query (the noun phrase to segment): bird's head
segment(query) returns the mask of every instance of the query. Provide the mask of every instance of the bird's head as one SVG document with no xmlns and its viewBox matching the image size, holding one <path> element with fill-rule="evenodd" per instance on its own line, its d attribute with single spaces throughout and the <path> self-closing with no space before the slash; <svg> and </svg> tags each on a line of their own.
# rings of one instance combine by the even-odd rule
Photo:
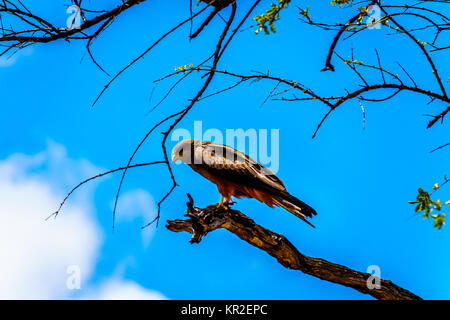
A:
<svg viewBox="0 0 450 320">
<path fill-rule="evenodd" d="M 173 149 L 172 150 L 172 159 L 173 163 L 177 164 L 180 161 L 189 164 L 191 160 L 192 145 L 193 145 L 194 140 L 189 139 L 185 139 L 177 143 Z"/>
</svg>

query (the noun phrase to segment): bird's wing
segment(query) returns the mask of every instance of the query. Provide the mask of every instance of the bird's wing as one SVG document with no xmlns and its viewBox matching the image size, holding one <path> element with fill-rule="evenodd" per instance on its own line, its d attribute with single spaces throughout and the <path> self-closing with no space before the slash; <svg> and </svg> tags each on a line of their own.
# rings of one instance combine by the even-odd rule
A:
<svg viewBox="0 0 450 320">
<path fill-rule="evenodd" d="M 286 191 L 284 184 L 271 170 L 258 163 L 247 155 L 230 147 L 209 142 L 202 142 L 201 144 L 194 146 L 194 159 L 202 164 L 203 169 L 208 171 L 209 173 L 240 185 L 249 185 L 255 188 L 267 191 Z"/>
</svg>

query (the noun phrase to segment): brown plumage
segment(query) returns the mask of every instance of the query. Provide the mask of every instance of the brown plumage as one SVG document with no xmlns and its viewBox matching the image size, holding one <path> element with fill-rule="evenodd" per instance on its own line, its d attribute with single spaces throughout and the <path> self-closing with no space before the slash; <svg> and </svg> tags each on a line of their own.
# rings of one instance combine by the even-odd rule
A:
<svg viewBox="0 0 450 320">
<path fill-rule="evenodd" d="M 232 148 L 227 146 L 205 141 L 189 140 L 183 140 L 174 147 L 172 153 L 172 158 L 173 162 L 180 160 L 186 163 L 194 170 L 215 184 L 216 184 L 219 192 L 222 196 L 221 205 L 224 197 L 227 203 L 230 202 L 232 197 L 241 198 L 254 198 L 266 204 L 270 207 L 281 206 L 309 224 L 314 227 L 306 218 L 316 214 L 315 210 L 300 200 L 288 193 L 283 183 L 272 171 L 258 163 L 247 155 Z"/>
</svg>

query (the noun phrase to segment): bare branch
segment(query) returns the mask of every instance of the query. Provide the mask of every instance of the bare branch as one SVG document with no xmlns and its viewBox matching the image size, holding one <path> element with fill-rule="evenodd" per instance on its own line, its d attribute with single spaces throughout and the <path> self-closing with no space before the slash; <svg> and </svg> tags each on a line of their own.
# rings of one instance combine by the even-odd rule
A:
<svg viewBox="0 0 450 320">
<path fill-rule="evenodd" d="M 421 298 L 389 281 L 380 279 L 380 288 L 369 289 L 367 284 L 370 274 L 353 270 L 347 267 L 318 258 L 313 258 L 303 254 L 283 235 L 273 232 L 259 225 L 239 211 L 230 209 L 225 211 L 215 205 L 211 205 L 203 209 L 194 206 L 192 198 L 188 195 L 190 200 L 187 204 L 187 211 L 185 215 L 189 219 L 168 221 L 166 227 L 173 232 L 188 232 L 192 234 L 190 243 L 198 243 L 209 233 L 218 229 L 226 229 L 253 246 L 264 251 L 276 259 L 280 264 L 289 269 L 294 269 L 323 280 L 349 287 L 382 300 L 421 300 Z"/>
</svg>

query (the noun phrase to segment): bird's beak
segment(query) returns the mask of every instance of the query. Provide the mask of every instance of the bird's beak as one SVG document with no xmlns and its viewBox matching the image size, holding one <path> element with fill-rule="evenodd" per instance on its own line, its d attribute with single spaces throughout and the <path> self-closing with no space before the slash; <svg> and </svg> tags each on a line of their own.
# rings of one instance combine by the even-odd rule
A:
<svg viewBox="0 0 450 320">
<path fill-rule="evenodd" d="M 180 160 L 176 157 L 178 156 L 174 153 L 172 153 L 172 162 L 175 163 L 176 163 L 177 160 Z"/>
<path fill-rule="evenodd" d="M 179 164 L 184 160 L 182 160 L 183 155 L 182 151 L 180 152 L 181 151 L 175 152 L 176 151 L 172 152 L 172 162 L 175 164 Z"/>
</svg>

